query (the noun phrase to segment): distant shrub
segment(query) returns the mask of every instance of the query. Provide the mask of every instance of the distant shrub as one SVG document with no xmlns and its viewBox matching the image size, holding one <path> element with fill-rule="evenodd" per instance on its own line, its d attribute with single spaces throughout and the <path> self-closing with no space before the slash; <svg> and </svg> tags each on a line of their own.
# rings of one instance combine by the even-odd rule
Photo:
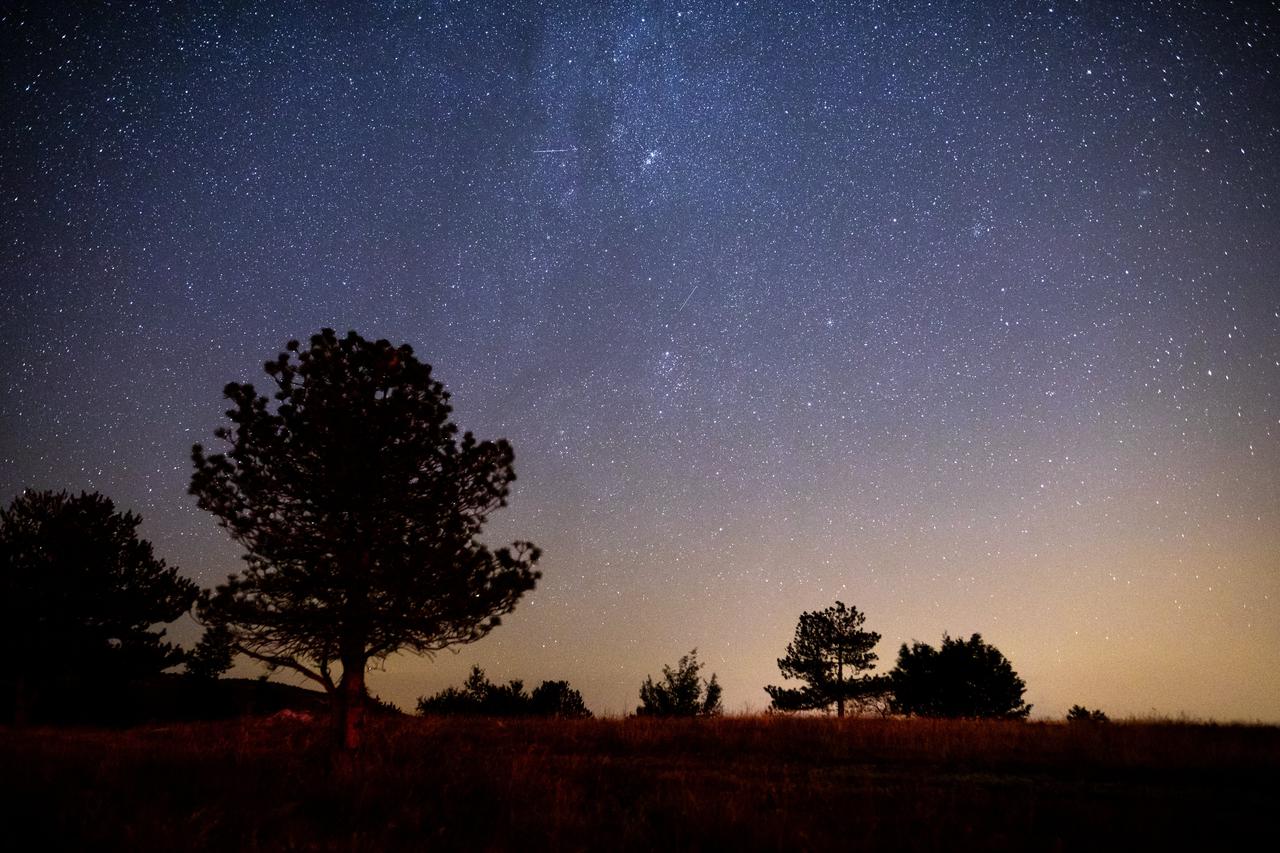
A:
<svg viewBox="0 0 1280 853">
<path fill-rule="evenodd" d="M 688 655 L 682 656 L 675 668 L 663 665 L 663 680 L 655 683 L 651 677 L 647 677 L 640 689 L 641 704 L 635 713 L 640 716 L 706 716 L 722 714 L 721 695 L 722 690 L 713 672 L 709 682 L 700 678 L 702 665 L 697 659 L 697 650 L 693 649 Z"/>
<path fill-rule="evenodd" d="M 462 688 L 450 687 L 432 696 L 420 698 L 417 704 L 418 713 L 424 715 L 494 716 L 540 716 L 570 718 L 584 718 L 592 716 L 578 691 L 570 687 L 568 681 L 543 681 L 531 694 L 526 692 L 522 680 L 511 680 L 506 685 L 490 683 L 480 666 L 474 666 Z"/>
<path fill-rule="evenodd" d="M 555 681 L 545 680 L 532 692 L 530 699 L 533 714 L 537 716 L 552 716 L 564 718 L 585 718 L 593 716 L 586 707 L 580 692 L 572 688 L 567 681 L 559 680 Z"/>
<path fill-rule="evenodd" d="M 1104 723 L 1109 722 L 1109 718 L 1107 714 L 1099 709 L 1095 709 L 1091 710 L 1084 706 L 1076 704 L 1071 707 L 1066 717 L 1067 721 L 1074 723 L 1080 722 L 1097 723 Z"/>
<path fill-rule="evenodd" d="M 365 702 L 370 712 L 377 715 L 390 716 L 400 716 L 404 714 L 403 710 L 393 702 L 383 699 L 376 694 L 366 691 Z"/>
</svg>

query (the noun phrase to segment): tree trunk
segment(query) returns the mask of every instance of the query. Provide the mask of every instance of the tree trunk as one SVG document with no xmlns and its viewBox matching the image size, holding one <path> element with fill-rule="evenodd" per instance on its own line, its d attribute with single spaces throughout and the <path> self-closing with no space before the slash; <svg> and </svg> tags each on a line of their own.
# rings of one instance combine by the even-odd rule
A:
<svg viewBox="0 0 1280 853">
<path fill-rule="evenodd" d="M 341 749 L 351 751 L 360 749 L 365 721 L 365 660 L 343 661 L 343 672 L 338 691 L 335 697 L 337 705 L 335 733 L 336 739 Z"/>
<path fill-rule="evenodd" d="M 843 676 L 843 664 L 842 657 L 838 657 L 837 664 L 837 717 L 842 719 L 845 715 L 845 696 Z"/>
</svg>

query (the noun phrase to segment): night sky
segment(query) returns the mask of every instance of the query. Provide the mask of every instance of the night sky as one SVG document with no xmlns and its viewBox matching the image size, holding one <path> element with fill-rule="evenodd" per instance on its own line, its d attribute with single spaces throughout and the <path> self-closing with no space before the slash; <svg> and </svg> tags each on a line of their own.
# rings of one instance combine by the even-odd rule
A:
<svg viewBox="0 0 1280 853">
<path fill-rule="evenodd" d="M 902 642 L 981 632 L 1024 676 L 1035 715 L 1060 715 L 1074 702 L 1110 712 L 1280 721 L 1280 3 L 974 2 L 492 3 L 320 3 L 41 4 L 0 12 L 0 495 L 6 503 L 25 487 L 101 491 L 140 515 L 158 554 L 207 586 L 238 569 L 238 548 L 187 493 L 192 443 L 212 444 L 227 381 L 263 381 L 262 362 L 323 326 L 410 343 L 452 392 L 460 427 L 514 443 L 518 476 L 510 507 L 492 517 L 489 544 L 528 537 L 544 548 L 543 581 L 494 634 L 454 656 L 394 658 L 369 678 L 372 690 L 407 707 L 481 664 L 492 679 L 568 678 L 598 714 L 634 710 L 640 681 L 695 646 L 723 682 L 727 710 L 762 709 L 799 613 L 843 600 L 866 613 L 886 669 Z"/>
</svg>

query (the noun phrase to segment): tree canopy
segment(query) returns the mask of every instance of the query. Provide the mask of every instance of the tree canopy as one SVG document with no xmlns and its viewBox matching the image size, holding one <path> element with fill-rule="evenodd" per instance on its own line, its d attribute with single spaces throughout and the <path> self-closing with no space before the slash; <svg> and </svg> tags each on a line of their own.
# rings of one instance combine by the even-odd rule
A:
<svg viewBox="0 0 1280 853">
<path fill-rule="evenodd" d="M 805 686 L 796 688 L 769 685 L 764 688 L 771 697 L 773 709 L 786 711 L 828 709 L 834 703 L 838 716 L 844 717 L 847 702 L 858 704 L 870 701 L 883 692 L 886 686 L 883 679 L 858 674 L 874 668 L 877 658 L 873 650 L 881 638 L 880 633 L 864 630 L 865 614 L 837 600 L 834 605 L 823 610 L 801 613 L 794 638 L 777 664 L 784 677 L 806 681 Z"/>
<path fill-rule="evenodd" d="M 514 475 L 512 446 L 504 440 L 478 441 L 469 431 L 460 435 L 450 416 L 449 395 L 408 345 L 366 340 L 353 331 L 342 337 L 325 328 L 304 347 L 294 340 L 265 369 L 275 390 L 270 400 L 249 384 L 230 383 L 225 389 L 232 425 L 214 433 L 228 445 L 223 452 L 210 454 L 196 444 L 191 491 L 246 550 L 246 569 L 230 578 L 199 611 L 206 622 L 227 626 L 236 649 L 273 667 L 285 667 L 313 679 L 333 695 L 348 747 L 358 743 L 366 664 L 401 650 L 426 654 L 483 638 L 537 581 L 538 548 L 524 540 L 492 551 L 477 539 L 491 512 L 505 504 Z M 341 683 L 334 683 L 333 665 L 342 665 Z"/>
<path fill-rule="evenodd" d="M 194 648 L 186 653 L 185 666 L 187 674 L 202 680 L 212 680 L 218 678 L 231 668 L 235 653 L 234 640 L 228 626 L 221 624 L 212 624 L 205 632 Z"/>
<path fill-rule="evenodd" d="M 1023 701 L 1025 684 L 1002 653 L 976 633 L 967 640 L 945 636 L 939 649 L 917 641 L 910 646 L 902 644 L 895 669 L 889 675 L 893 694 L 891 706 L 896 713 L 934 717 L 1004 718 L 1026 718 L 1032 707 Z"/>
<path fill-rule="evenodd" d="M 640 716 L 695 716 L 716 715 L 722 713 L 721 697 L 722 691 L 714 672 L 709 680 L 700 679 L 704 664 L 697 660 L 697 649 L 681 657 L 675 668 L 663 665 L 663 680 L 656 682 L 648 675 L 640 690 L 641 703 L 636 712 Z"/>
<path fill-rule="evenodd" d="M 571 687 L 567 681 L 544 681 L 530 693 L 525 691 L 523 681 L 513 679 L 504 685 L 491 683 L 480 666 L 474 666 L 462 689 L 450 687 L 432 696 L 420 698 L 417 704 L 418 712 L 423 715 L 540 716 L 567 718 L 583 718 L 591 716 L 579 692 Z"/>
<path fill-rule="evenodd" d="M 0 572 L 3 576 L 0 598 L 0 638 L 15 686 L 15 717 L 21 722 L 40 685 L 65 678 L 97 683 L 154 674 L 183 661 L 183 651 L 164 640 L 165 631 L 155 626 L 177 619 L 191 608 L 198 595 L 197 585 L 154 556 L 152 544 L 136 535 L 141 518 L 130 512 L 117 512 L 111 500 L 97 493 L 26 491 L 0 512 Z"/>
</svg>

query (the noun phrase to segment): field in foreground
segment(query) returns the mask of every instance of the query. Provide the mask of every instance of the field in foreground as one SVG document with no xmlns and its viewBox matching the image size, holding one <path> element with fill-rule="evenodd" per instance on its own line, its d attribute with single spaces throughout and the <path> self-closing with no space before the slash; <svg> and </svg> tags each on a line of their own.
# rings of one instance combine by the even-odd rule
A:
<svg viewBox="0 0 1280 853">
<path fill-rule="evenodd" d="M 0 813 L 6 826 L 35 828 L 41 849 L 199 850 L 580 849 L 821 849 L 924 850 L 1225 849 L 1274 834 L 1274 808 L 1280 801 L 1280 728 L 1129 723 L 1102 725 L 754 717 L 702 721 L 389 719 L 376 721 L 360 762 L 329 761 L 323 748 L 324 726 L 284 720 L 260 719 L 111 731 L 55 729 L 0 730 Z"/>
</svg>

